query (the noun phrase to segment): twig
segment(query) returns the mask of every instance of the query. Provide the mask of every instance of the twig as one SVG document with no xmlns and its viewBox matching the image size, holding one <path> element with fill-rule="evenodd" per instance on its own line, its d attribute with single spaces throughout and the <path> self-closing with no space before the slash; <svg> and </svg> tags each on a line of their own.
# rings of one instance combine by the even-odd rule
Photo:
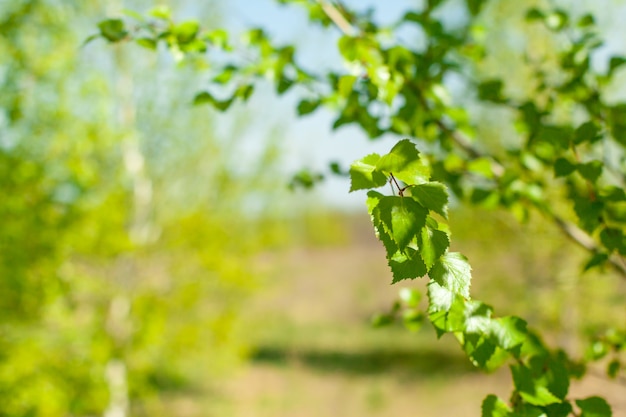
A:
<svg viewBox="0 0 626 417">
<path fill-rule="evenodd" d="M 339 10 L 331 3 L 325 0 L 317 0 L 324 12 L 343 33 L 347 35 L 351 36 L 355 35 L 357 31 L 355 29 Z"/>
</svg>

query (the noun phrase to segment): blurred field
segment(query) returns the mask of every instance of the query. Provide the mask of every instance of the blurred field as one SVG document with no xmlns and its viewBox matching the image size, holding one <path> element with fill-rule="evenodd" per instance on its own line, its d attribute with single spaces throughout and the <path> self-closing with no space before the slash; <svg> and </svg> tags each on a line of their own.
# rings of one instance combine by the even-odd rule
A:
<svg viewBox="0 0 626 417">
<path fill-rule="evenodd" d="M 265 286 L 248 306 L 247 312 L 253 324 L 247 334 L 252 343 L 251 362 L 218 391 L 220 398 L 216 415 L 248 416 L 293 416 L 297 417 L 330 416 L 479 416 L 482 399 L 491 392 L 507 398 L 512 388 L 508 371 L 504 369 L 493 375 L 482 375 L 469 364 L 452 338 L 437 339 L 428 323 L 418 333 L 412 333 L 399 326 L 380 329 L 372 328 L 369 321 L 372 314 L 387 310 L 396 297 L 401 285 L 391 286 L 382 249 L 371 233 L 366 219 L 357 218 L 349 228 L 349 244 L 321 247 L 303 247 L 265 254 L 258 260 L 266 278 Z M 626 386 L 591 376 L 581 385 L 572 387 L 572 394 L 577 396 L 598 394 L 606 396 L 614 406 L 615 416 L 626 415 Z M 515 267 L 519 261 L 509 254 L 509 266 Z M 420 287 L 423 282 L 408 283 Z"/>
</svg>

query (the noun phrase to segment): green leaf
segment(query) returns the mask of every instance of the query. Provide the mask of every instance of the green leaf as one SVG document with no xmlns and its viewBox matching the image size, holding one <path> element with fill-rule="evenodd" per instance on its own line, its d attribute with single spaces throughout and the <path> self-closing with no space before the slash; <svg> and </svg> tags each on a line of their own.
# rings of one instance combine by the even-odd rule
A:
<svg viewBox="0 0 626 417">
<path fill-rule="evenodd" d="M 193 103 L 195 105 L 211 104 L 215 108 L 220 111 L 226 111 L 230 107 L 234 100 L 234 96 L 226 100 L 219 100 L 209 93 L 205 91 L 197 94 L 194 98 Z"/>
<path fill-rule="evenodd" d="M 621 362 L 617 359 L 612 359 L 607 366 L 607 375 L 611 378 L 616 378 L 618 373 L 619 373 L 621 366 Z"/>
<path fill-rule="evenodd" d="M 433 229 L 427 225 L 421 229 L 419 248 L 420 254 L 427 268 L 430 269 L 434 264 L 446 251 L 450 244 L 448 235 L 444 231 Z"/>
<path fill-rule="evenodd" d="M 477 88 L 478 92 L 478 98 L 483 101 L 488 101 L 497 103 L 501 103 L 505 101 L 502 94 L 503 83 L 502 80 L 497 79 L 485 81 L 479 84 Z"/>
<path fill-rule="evenodd" d="M 467 171 L 478 174 L 484 177 L 489 179 L 493 179 L 494 177 L 492 162 L 489 158 L 485 157 L 481 157 L 470 161 L 467 165 Z"/>
<path fill-rule="evenodd" d="M 551 404 L 545 407 L 546 413 L 543 415 L 547 415 L 551 417 L 568 417 L 572 415 L 573 407 L 569 402 L 563 402 L 559 403 Z"/>
<path fill-rule="evenodd" d="M 396 283 L 402 280 L 409 279 L 414 279 L 426 275 L 427 271 L 426 267 L 416 250 L 409 247 L 403 252 L 398 251 L 394 255 L 389 257 L 389 261 L 388 263 L 391 269 L 393 277 L 392 283 Z"/>
<path fill-rule="evenodd" d="M 546 387 L 550 392 L 561 400 L 564 400 L 568 393 L 570 380 L 568 371 L 566 367 L 566 359 L 564 355 L 560 356 L 558 355 L 555 357 L 543 358 L 537 357 L 531 362 L 535 376 L 543 371 L 543 380 L 545 380 Z"/>
<path fill-rule="evenodd" d="M 536 8 L 532 8 L 527 11 L 525 18 L 528 22 L 529 21 L 543 20 L 545 16 L 543 12 L 540 10 Z"/>
<path fill-rule="evenodd" d="M 376 236 L 383 244 L 386 250 L 388 259 L 398 251 L 398 247 L 385 226 L 381 219 L 380 210 L 378 206 L 380 202 L 385 196 L 375 191 L 369 191 L 368 194 L 367 203 L 368 211 L 375 229 Z"/>
<path fill-rule="evenodd" d="M 489 363 L 490 361 L 498 350 L 495 344 L 480 334 L 472 333 L 465 333 L 463 336 L 462 345 L 468 357 L 475 366 L 485 370 L 489 369 Z"/>
<path fill-rule="evenodd" d="M 357 190 L 375 188 L 385 185 L 387 181 L 387 177 L 375 168 L 380 159 L 380 155 L 374 153 L 366 156 L 360 160 L 355 162 L 351 165 L 349 173 L 350 173 L 351 183 L 350 192 Z"/>
<path fill-rule="evenodd" d="M 574 136 L 574 144 L 580 144 L 586 142 L 594 142 L 601 138 L 600 133 L 600 129 L 595 123 L 591 121 L 587 121 L 576 128 Z"/>
<path fill-rule="evenodd" d="M 583 271 L 587 271 L 597 266 L 603 265 L 608 259 L 609 255 L 605 253 L 595 253 L 595 254 L 591 256 L 587 262 L 585 264 L 583 268 Z"/>
<path fill-rule="evenodd" d="M 297 109 L 298 115 L 302 116 L 305 115 L 309 114 L 313 112 L 320 106 L 321 102 L 320 100 L 303 100 L 298 103 Z"/>
<path fill-rule="evenodd" d="M 626 193 L 623 188 L 615 186 L 607 186 L 599 189 L 599 195 L 604 199 L 608 201 L 617 202 L 626 201 Z"/>
<path fill-rule="evenodd" d="M 318 173 L 314 173 L 306 169 L 302 169 L 297 173 L 293 176 L 288 186 L 291 191 L 295 190 L 297 188 L 309 189 L 313 188 L 316 184 L 324 180 L 324 176 Z"/>
<path fill-rule="evenodd" d="M 449 319 L 453 327 L 451 330 L 459 330 L 468 333 L 479 335 L 487 334 L 491 321 L 492 308 L 485 304 L 479 301 L 469 300 L 463 300 L 463 302 L 453 304 L 453 308 L 450 311 Z"/>
<path fill-rule="evenodd" d="M 278 82 L 276 86 L 276 90 L 279 95 L 283 94 L 288 91 L 291 87 L 295 85 L 294 81 L 286 77 L 282 76 L 283 77 L 280 77 Z"/>
<path fill-rule="evenodd" d="M 200 26 L 198 22 L 190 20 L 181 23 L 175 26 L 172 30 L 172 32 L 176 37 L 179 44 L 185 44 L 193 41 L 196 37 L 199 31 Z"/>
<path fill-rule="evenodd" d="M 601 202 L 595 201 L 590 201 L 589 199 L 575 196 L 571 198 L 574 200 L 574 210 L 579 219 L 581 227 L 588 232 L 592 233 L 600 224 L 599 219 L 602 213 L 603 205 Z"/>
<path fill-rule="evenodd" d="M 338 47 L 339 51 L 344 58 L 348 61 L 352 61 L 356 60 L 358 55 L 357 46 L 358 44 L 356 38 L 347 35 L 341 37 L 338 42 Z"/>
<path fill-rule="evenodd" d="M 585 399 L 575 401 L 577 405 L 582 411 L 579 417 L 612 417 L 612 411 L 609 405 L 605 399 L 596 396 L 592 396 Z"/>
<path fill-rule="evenodd" d="M 157 18 L 167 20 L 171 19 L 171 9 L 167 6 L 161 5 L 163 6 L 159 6 L 155 7 L 148 12 L 149 15 Z"/>
<path fill-rule="evenodd" d="M 449 196 L 446 186 L 437 182 L 429 182 L 410 187 L 411 196 L 426 208 L 439 214 L 445 218 L 447 218 L 448 201 Z"/>
<path fill-rule="evenodd" d="M 612 56 L 609 62 L 609 71 L 608 75 L 611 76 L 614 72 L 617 69 L 621 66 L 625 64 L 626 64 L 626 58 L 621 56 Z"/>
<path fill-rule="evenodd" d="M 358 77 L 351 75 L 346 75 L 339 78 L 337 91 L 341 97 L 346 98 L 352 93 L 353 87 Z"/>
<path fill-rule="evenodd" d="M 534 151 L 543 153 L 539 156 L 545 159 L 551 159 L 555 149 L 558 152 L 563 151 L 568 149 L 570 145 L 570 141 L 573 136 L 572 128 L 568 126 L 550 125 L 540 125 L 536 136 L 534 140 L 537 145 Z"/>
<path fill-rule="evenodd" d="M 447 289 L 466 298 L 469 298 L 469 292 L 471 277 L 471 267 L 465 257 L 459 253 L 455 252 L 449 252 L 442 256 L 433 266 L 429 273 L 430 278 L 437 282 L 438 284 Z"/>
<path fill-rule="evenodd" d="M 410 198 L 391 196 L 382 197 L 377 207 L 380 212 L 380 218 L 400 250 L 404 250 L 407 246 L 420 232 L 426 221 L 427 214 L 427 210 Z"/>
<path fill-rule="evenodd" d="M 579 18 L 579 19 L 577 23 L 577 26 L 582 27 L 589 27 L 594 25 L 595 23 L 595 19 L 593 15 L 591 14 L 586 14 Z"/>
<path fill-rule="evenodd" d="M 491 320 L 489 332 L 491 337 L 499 347 L 514 354 L 515 355 L 519 347 L 523 344 L 527 337 L 527 323 L 523 320 L 514 316 L 507 316 Z"/>
<path fill-rule="evenodd" d="M 234 94 L 234 98 L 235 97 L 241 98 L 244 102 L 248 100 L 252 94 L 254 90 L 254 85 L 250 84 L 245 84 L 238 87 Z"/>
<path fill-rule="evenodd" d="M 432 279 L 428 284 L 428 289 L 429 305 L 428 309 L 429 313 L 447 312 L 451 309 L 456 296 L 453 292 L 446 288 L 442 286 Z"/>
<path fill-rule="evenodd" d="M 139 38 L 135 40 L 136 43 L 141 46 L 147 49 L 154 50 L 156 50 L 157 46 L 157 41 L 154 39 L 145 37 L 143 38 Z"/>
<path fill-rule="evenodd" d="M 408 138 L 400 141 L 393 147 L 389 153 L 383 156 L 377 164 L 377 169 L 384 172 L 393 174 L 396 178 L 410 185 L 417 184 L 428 181 L 430 176 L 429 167 L 421 159 L 418 151 L 413 143 Z"/>
<path fill-rule="evenodd" d="M 228 32 L 222 29 L 217 29 L 203 35 L 203 39 L 212 45 L 219 48 L 225 49 L 229 49 L 228 40 Z"/>
<path fill-rule="evenodd" d="M 432 279 L 427 285 L 429 302 L 428 309 L 429 318 L 434 327 L 439 337 L 447 332 L 454 331 L 458 331 L 462 329 L 464 325 L 462 312 L 465 310 L 465 301 L 463 297 L 442 286 Z M 455 318 L 449 320 L 452 310 L 456 311 Z"/>
<path fill-rule="evenodd" d="M 577 169 L 581 176 L 586 179 L 594 183 L 600 176 L 602 174 L 603 166 L 602 162 L 595 160 L 597 161 L 593 161 L 586 163 L 577 165 Z"/>
<path fill-rule="evenodd" d="M 487 0 L 466 0 L 466 5 L 471 15 L 474 16 L 478 15 L 483 7 Z"/>
<path fill-rule="evenodd" d="M 524 401 L 537 406 L 545 406 L 550 404 L 559 403 L 560 399 L 550 392 L 546 386 L 541 384 L 541 381 L 538 381 L 530 369 L 525 366 L 520 364 L 511 365 L 511 369 L 515 387 Z"/>
<path fill-rule="evenodd" d="M 503 400 L 492 394 L 486 397 L 483 401 L 481 409 L 482 409 L 481 417 L 507 417 L 511 416 L 512 410 Z"/>
<path fill-rule="evenodd" d="M 111 42 L 116 42 L 120 41 L 126 37 L 128 33 L 125 28 L 124 22 L 120 19 L 109 19 L 100 22 L 98 26 L 101 36 Z"/>
<path fill-rule="evenodd" d="M 609 108 L 609 123 L 611 130 L 612 135 L 615 140 L 620 144 L 626 147 L 626 104 L 621 103 Z"/>
<path fill-rule="evenodd" d="M 554 169 L 555 177 L 561 177 L 569 175 L 575 171 L 576 171 L 576 165 L 572 163 L 566 159 L 561 157 L 555 161 L 554 165 Z"/>
<path fill-rule="evenodd" d="M 600 239 L 602 243 L 605 247 L 611 251 L 615 250 L 622 254 L 626 254 L 626 238 L 622 230 L 616 228 L 604 227 L 600 233 Z"/>
</svg>

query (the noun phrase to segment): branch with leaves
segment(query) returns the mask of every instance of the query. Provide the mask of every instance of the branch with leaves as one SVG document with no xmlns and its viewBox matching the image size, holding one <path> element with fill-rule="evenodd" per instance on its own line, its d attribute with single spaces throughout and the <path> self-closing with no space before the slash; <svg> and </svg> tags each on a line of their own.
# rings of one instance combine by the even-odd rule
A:
<svg viewBox="0 0 626 417">
<path fill-rule="evenodd" d="M 382 29 L 369 14 L 349 10 L 343 4 L 326 0 L 281 0 L 280 3 L 297 3 L 308 10 L 310 22 L 338 28 L 342 34 L 337 46 L 349 69 L 342 73 L 314 74 L 298 65 L 294 46 L 275 47 L 260 28 L 246 32 L 243 49 L 251 59 L 242 60 L 223 30 L 202 31 L 196 22 L 176 23 L 160 9 L 151 13 L 151 20 L 135 16 L 131 24 L 115 18 L 101 23 L 99 36 L 113 42 L 131 40 L 150 49 L 162 41 L 181 59 L 206 59 L 213 73 L 211 87 L 233 92 L 223 100 L 207 89 L 194 98 L 194 104 L 209 104 L 224 112 L 236 99 L 248 100 L 256 80 L 269 77 L 281 95 L 296 85 L 307 86 L 307 95 L 300 100 L 296 110 L 301 117 L 325 105 L 336 113 L 333 129 L 354 123 L 373 139 L 393 134 L 399 141 L 386 155 L 371 154 L 355 162 L 350 168 L 351 190 L 367 190 L 367 206 L 377 236 L 384 246 L 394 282 L 429 276 L 427 316 L 439 334 L 454 333 L 471 362 L 487 371 L 509 363 L 515 388 L 508 402 L 489 395 L 483 403 L 483 417 L 522 416 L 612 415 L 609 405 L 601 398 L 572 399 L 568 396 L 570 380 L 584 375 L 584 366 L 559 351 L 550 350 L 517 316 L 494 317 L 492 307 L 470 297 L 471 266 L 461 253 L 449 252 L 450 232 L 446 222 L 451 192 L 462 202 L 506 209 L 523 220 L 534 210 L 549 219 L 571 241 L 588 251 L 590 256 L 583 270 L 608 266 L 626 278 L 626 194 L 619 171 L 626 169 L 626 104 L 610 104 L 603 99 L 600 87 L 608 84 L 617 68 L 626 63 L 626 58 L 612 57 L 606 74 L 595 73 L 590 64 L 590 54 L 599 45 L 592 15 L 584 15 L 573 23 L 565 10 L 528 10 L 527 24 L 541 24 L 557 36 L 566 30 L 574 40 L 560 51 L 555 69 L 560 77 L 548 77 L 541 67 L 535 73 L 536 90 L 526 97 L 508 97 L 503 79 L 480 79 L 477 67 L 486 50 L 472 35 L 472 29 L 487 1 L 466 0 L 467 21 L 462 28 L 448 29 L 436 12 L 446 1 L 428 0 L 422 9 L 409 11 L 391 26 Z M 517 145 L 505 148 L 480 142 L 475 133 L 476 124 L 461 105 L 454 105 L 445 82 L 450 74 L 459 77 L 476 101 L 512 111 L 518 119 Z M 615 378 L 622 368 L 620 357 L 626 338 L 620 331 L 594 342 L 599 348 L 586 358 L 590 361 L 614 355 L 608 373 Z M 422 48 L 406 46 L 392 35 L 404 25 L 417 26 L 426 38 Z M 557 110 L 575 105 L 582 111 L 568 118 L 556 118 Z M 388 196 L 376 190 L 390 182 L 394 193 Z M 604 166 L 608 151 L 619 166 Z M 312 186 L 314 177 L 299 174 L 301 182 Z M 230 57 L 228 63 L 212 59 L 213 53 Z M 573 208 L 573 214 L 559 214 Z"/>
</svg>

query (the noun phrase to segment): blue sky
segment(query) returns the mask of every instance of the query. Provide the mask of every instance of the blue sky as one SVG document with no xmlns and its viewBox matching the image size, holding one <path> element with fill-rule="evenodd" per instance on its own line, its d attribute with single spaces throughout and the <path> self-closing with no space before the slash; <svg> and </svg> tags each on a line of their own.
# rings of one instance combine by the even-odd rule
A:
<svg viewBox="0 0 626 417">
<path fill-rule="evenodd" d="M 269 85 L 261 85 L 249 103 L 238 110 L 251 116 L 252 122 L 245 131 L 245 138 L 238 152 L 243 158 L 253 160 L 270 141 L 278 143 L 283 154 L 283 166 L 286 182 L 289 175 L 303 168 L 325 171 L 330 161 L 337 161 L 345 168 L 354 160 L 372 152 L 385 153 L 394 143 L 394 139 L 390 138 L 371 141 L 357 127 L 344 127 L 335 132 L 330 129 L 333 120 L 332 115 L 322 109 L 310 116 L 298 119 L 294 108 L 297 103 L 297 96 L 291 93 L 279 98 L 274 95 Z M 215 9 L 219 21 L 235 34 L 253 26 L 263 27 L 277 44 L 296 44 L 298 48 L 297 61 L 309 69 L 322 71 L 327 68 L 341 68 L 342 64 L 335 47 L 340 34 L 335 28 L 324 29 L 308 23 L 305 9 L 294 5 L 279 5 L 276 0 L 232 0 L 201 3 L 190 1 L 178 14 L 178 18 L 195 18 L 211 10 L 211 4 L 219 6 Z M 563 0 L 558 2 L 576 13 L 590 8 L 595 11 L 599 26 L 609 35 L 605 46 L 597 55 L 599 65 L 607 61 L 610 54 L 624 49 L 622 22 L 626 15 L 626 6 L 622 0 Z M 422 7 L 423 0 L 345 0 L 346 4 L 362 9 L 373 7 L 376 11 L 375 18 L 382 23 L 393 22 L 409 9 Z M 347 180 L 331 177 L 315 191 L 329 204 L 350 209 L 362 209 L 364 205 L 364 194 L 348 194 L 349 184 Z M 239 121 L 229 113 L 219 115 L 217 119 L 222 134 L 228 136 L 234 123 Z M 463 17 L 459 4 L 463 0 L 449 0 L 446 11 L 446 18 L 453 21 Z M 415 34 L 402 34 L 403 39 L 415 40 Z M 203 8 L 203 13 L 198 13 L 198 8 Z"/>
</svg>

